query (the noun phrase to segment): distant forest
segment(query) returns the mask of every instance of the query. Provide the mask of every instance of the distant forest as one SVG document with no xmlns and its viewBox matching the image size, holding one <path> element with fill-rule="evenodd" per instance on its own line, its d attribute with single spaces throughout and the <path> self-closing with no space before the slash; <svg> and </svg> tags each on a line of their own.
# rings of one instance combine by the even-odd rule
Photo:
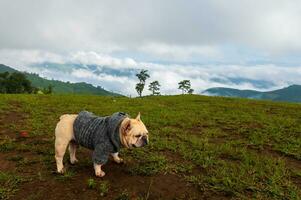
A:
<svg viewBox="0 0 301 200">
<path fill-rule="evenodd" d="M 0 73 L 0 93 L 6 93 L 10 94 L 21 93 L 36 93 L 40 92 L 45 94 L 49 94 L 52 93 L 52 86 L 50 85 L 46 88 L 40 89 L 36 87 L 32 86 L 32 84 L 30 80 L 29 81 L 25 75 L 25 74 L 17 72 L 10 73 L 8 72 L 3 72 L 5 73 Z"/>
</svg>

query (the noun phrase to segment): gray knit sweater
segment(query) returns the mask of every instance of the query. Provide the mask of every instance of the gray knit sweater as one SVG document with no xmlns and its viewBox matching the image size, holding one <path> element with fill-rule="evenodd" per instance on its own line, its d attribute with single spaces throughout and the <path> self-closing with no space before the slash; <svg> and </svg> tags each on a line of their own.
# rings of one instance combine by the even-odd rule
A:
<svg viewBox="0 0 301 200">
<path fill-rule="evenodd" d="M 99 117 L 90 112 L 82 111 L 78 115 L 74 122 L 73 129 L 74 129 L 75 141 L 81 145 L 87 148 L 94 150 L 93 155 L 93 162 L 97 164 L 105 164 L 107 161 L 110 153 L 114 153 L 118 152 L 121 146 L 120 138 L 119 133 L 119 128 L 121 123 L 124 118 L 128 117 L 128 115 L 124 113 L 120 112 L 114 113 L 113 115 L 104 117 Z"/>
</svg>

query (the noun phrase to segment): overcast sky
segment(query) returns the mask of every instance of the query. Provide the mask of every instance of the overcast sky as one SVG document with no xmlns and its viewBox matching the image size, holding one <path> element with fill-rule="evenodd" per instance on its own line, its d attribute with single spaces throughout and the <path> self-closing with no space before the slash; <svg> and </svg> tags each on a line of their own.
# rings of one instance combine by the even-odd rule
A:
<svg viewBox="0 0 301 200">
<path fill-rule="evenodd" d="M 301 82 L 297 77 L 301 75 L 301 0 L 205 0 L 201 1 L 167 0 L 109 0 L 105 1 L 95 0 L 0 0 L 0 63 L 8 64 L 15 68 L 30 71 L 39 71 L 33 65 L 44 62 L 62 63 L 66 62 L 105 65 L 114 68 L 147 68 L 162 84 L 171 85 L 184 78 L 193 80 L 192 84 L 198 92 L 212 86 L 221 86 L 212 83 L 212 77 L 239 77 L 257 80 L 267 80 L 272 82 L 270 89 Z M 98 85 L 106 85 L 107 89 L 116 90 L 113 78 L 108 84 L 104 81 L 107 77 L 103 75 L 99 77 L 91 76 L 80 77 L 80 73 L 75 73 L 56 77 L 55 73 L 43 73 L 50 78 L 79 81 L 83 80 Z M 235 85 L 230 83 L 223 85 L 249 89 L 260 89 L 254 85 L 246 83 Z M 130 82 L 134 84 L 135 80 L 130 77 L 116 77 Z M 176 89 L 165 88 L 165 93 L 176 93 Z M 275 79 L 271 80 L 268 70 L 274 74 Z M 162 78 L 159 74 L 166 73 L 166 77 Z M 127 93 L 134 94 L 134 90 L 128 90 Z M 190 75 L 187 70 L 196 72 Z"/>
</svg>

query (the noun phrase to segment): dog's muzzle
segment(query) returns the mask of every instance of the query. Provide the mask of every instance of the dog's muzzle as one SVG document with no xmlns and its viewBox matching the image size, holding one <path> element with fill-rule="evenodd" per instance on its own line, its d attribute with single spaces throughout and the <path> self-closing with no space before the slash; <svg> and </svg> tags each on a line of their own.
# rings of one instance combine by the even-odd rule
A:
<svg viewBox="0 0 301 200">
<path fill-rule="evenodd" d="M 147 136 L 143 136 L 136 142 L 138 143 L 132 144 L 132 147 L 137 147 L 135 148 L 139 147 L 142 147 L 148 144 L 148 140 Z"/>
<path fill-rule="evenodd" d="M 144 136 L 142 137 L 143 145 L 144 146 L 148 144 L 148 140 L 146 136 Z"/>
</svg>

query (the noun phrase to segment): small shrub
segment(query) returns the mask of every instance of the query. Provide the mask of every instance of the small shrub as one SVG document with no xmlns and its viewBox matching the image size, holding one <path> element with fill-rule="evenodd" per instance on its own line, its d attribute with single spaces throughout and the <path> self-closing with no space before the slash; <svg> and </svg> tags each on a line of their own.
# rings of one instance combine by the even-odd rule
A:
<svg viewBox="0 0 301 200">
<path fill-rule="evenodd" d="M 88 188 L 91 189 L 95 189 L 96 187 L 96 182 L 93 178 L 89 178 L 87 182 Z"/>
<path fill-rule="evenodd" d="M 109 182 L 105 181 L 104 181 L 100 183 L 99 187 L 99 191 L 101 196 L 104 196 L 108 193 L 109 189 Z"/>
</svg>

